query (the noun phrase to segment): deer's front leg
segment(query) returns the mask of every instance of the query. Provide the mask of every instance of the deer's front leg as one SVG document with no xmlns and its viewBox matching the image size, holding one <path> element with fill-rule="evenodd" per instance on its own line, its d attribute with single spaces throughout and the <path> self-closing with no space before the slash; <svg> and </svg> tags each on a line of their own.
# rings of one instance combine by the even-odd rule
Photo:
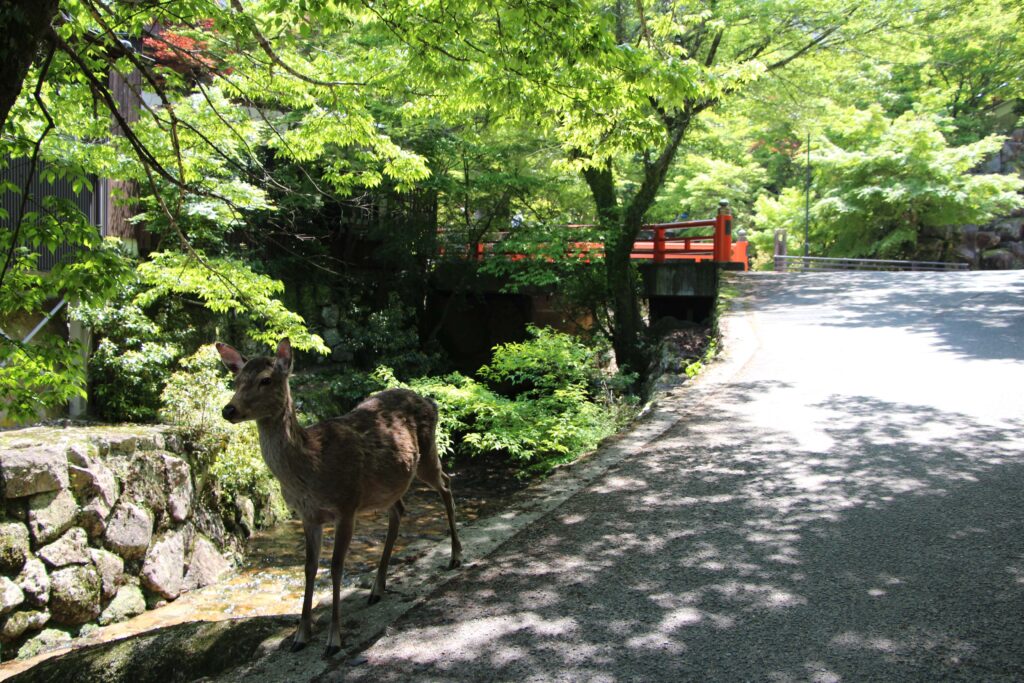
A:
<svg viewBox="0 0 1024 683">
<path fill-rule="evenodd" d="M 293 640 L 291 651 L 296 652 L 304 648 L 308 643 L 312 634 L 312 604 L 315 580 L 321 551 L 322 537 L 322 525 L 316 522 L 303 520 L 303 526 L 305 541 L 305 589 L 300 622 Z"/>
<path fill-rule="evenodd" d="M 344 561 L 353 534 L 354 522 L 354 512 L 347 512 L 339 515 L 336 521 L 335 532 L 335 542 L 331 564 L 332 592 L 332 615 L 327 647 L 324 656 L 330 657 L 341 650 L 340 625 L 340 587 L 343 573 Z"/>
</svg>

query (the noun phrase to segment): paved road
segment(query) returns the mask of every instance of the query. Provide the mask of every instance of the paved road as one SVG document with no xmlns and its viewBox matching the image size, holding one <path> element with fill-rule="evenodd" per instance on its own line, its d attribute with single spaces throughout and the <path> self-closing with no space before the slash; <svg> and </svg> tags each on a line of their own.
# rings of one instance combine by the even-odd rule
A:
<svg viewBox="0 0 1024 683">
<path fill-rule="evenodd" d="M 339 666 L 322 680 L 409 681 L 849 681 L 1024 681 L 1024 273 L 828 274 L 744 277 L 735 307 L 725 322 L 728 357 L 694 385 L 673 391 L 659 409 L 668 429 L 411 610 L 365 653 L 366 664 Z"/>
</svg>

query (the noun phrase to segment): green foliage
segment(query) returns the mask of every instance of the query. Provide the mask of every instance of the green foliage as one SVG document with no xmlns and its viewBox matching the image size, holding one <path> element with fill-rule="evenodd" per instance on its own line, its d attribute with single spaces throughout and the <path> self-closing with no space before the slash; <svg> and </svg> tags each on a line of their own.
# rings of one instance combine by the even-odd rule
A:
<svg viewBox="0 0 1024 683">
<path fill-rule="evenodd" d="M 115 240 L 101 240 L 94 229 L 75 221 L 60 223 L 54 216 L 41 213 L 30 215 L 22 227 L 22 239 L 15 243 L 12 230 L 0 230 L 0 253 L 10 252 L 13 256 L 0 287 L 0 319 L 7 330 L 10 322 L 20 318 L 32 325 L 61 299 L 86 305 L 97 304 L 116 289 L 119 280 L 130 272 L 129 262 Z M 82 353 L 77 344 L 67 341 L 51 327 L 45 328 L 27 345 L 20 341 L 30 329 L 26 324 L 24 331 L 12 338 L 7 332 L 0 334 L 0 395 L 8 418 L 18 421 L 34 419 L 50 408 L 63 405 L 72 397 L 85 396 L 86 376 Z M 62 234 L 71 235 L 70 242 L 80 246 L 73 261 L 60 261 L 47 273 L 36 269 L 37 256 L 29 247 L 44 247 L 55 249 Z"/>
<path fill-rule="evenodd" d="M 160 394 L 176 359 L 181 355 L 180 327 L 166 330 L 139 306 L 136 299 L 140 286 L 138 282 L 129 281 L 121 286 L 114 296 L 107 301 L 91 305 L 82 302 L 73 308 L 70 315 L 91 328 L 98 341 L 88 363 L 91 409 L 96 416 L 109 421 L 150 422 L 156 420 Z"/>
<path fill-rule="evenodd" d="M 248 497 L 255 502 L 258 524 L 264 525 L 285 517 L 287 513 L 278 485 L 262 458 L 256 425 L 252 421 L 234 425 L 221 418 L 221 409 L 232 397 L 220 359 L 213 345 L 202 346 L 195 354 L 180 360 L 180 369 L 172 374 L 161 395 L 160 419 L 184 428 L 198 466 L 197 478 L 213 477 L 222 504 L 226 507 L 240 496 Z"/>
<path fill-rule="evenodd" d="M 439 405 L 438 447 L 442 454 L 472 456 L 495 452 L 503 454 L 525 473 L 544 473 L 589 451 L 631 416 L 630 404 L 614 400 L 605 392 L 596 399 L 590 385 L 602 379 L 595 363 L 595 353 L 566 334 L 534 328 L 529 341 L 496 347 L 492 363 L 480 370 L 481 378 L 494 382 L 513 382 L 520 390 L 514 398 L 506 397 L 484 382 L 458 373 L 437 377 L 426 377 L 400 382 L 389 367 L 379 367 L 373 375 L 384 387 L 406 386 L 436 400 Z"/>
<path fill-rule="evenodd" d="M 205 259 L 201 254 L 195 255 L 172 252 L 157 252 L 138 267 L 140 278 L 148 287 L 138 298 L 139 305 L 146 306 L 165 295 L 188 295 L 198 297 L 206 308 L 215 313 L 224 314 L 231 313 L 247 317 L 247 333 L 254 340 L 272 348 L 282 337 L 290 337 L 294 347 L 301 350 L 312 350 L 322 353 L 330 352 L 321 338 L 309 332 L 300 316 L 288 310 L 273 295 L 283 291 L 283 284 L 253 270 L 249 265 L 232 258 Z"/>
<path fill-rule="evenodd" d="M 531 398 L 548 397 L 567 387 L 586 388 L 597 383 L 601 376 L 594 350 L 583 345 L 572 337 L 549 328 L 538 328 L 532 325 L 527 328 L 530 337 L 527 341 L 502 344 L 494 348 L 491 362 L 480 368 L 477 374 L 483 379 L 494 384 L 508 383 L 514 387 L 516 394 Z"/>
<path fill-rule="evenodd" d="M 941 229 L 952 225 L 983 222 L 1024 203 L 1018 193 L 1024 182 L 1012 176 L 979 174 L 970 172 L 985 156 L 999 149 L 1003 140 L 995 135 L 968 145 L 949 146 L 939 123 L 933 118 L 908 113 L 889 121 L 877 107 L 866 111 L 850 110 L 837 120 L 821 143 L 821 151 L 812 157 L 815 174 L 811 204 L 812 238 L 815 254 L 830 256 L 892 258 L 943 258 L 942 250 L 930 252 L 923 238 L 941 234 Z M 802 223 L 804 199 L 792 188 L 775 198 L 766 195 L 757 201 L 757 223 L 765 229 L 754 240 L 760 245 L 769 242 L 768 230 L 779 227 L 795 227 Z"/>
</svg>

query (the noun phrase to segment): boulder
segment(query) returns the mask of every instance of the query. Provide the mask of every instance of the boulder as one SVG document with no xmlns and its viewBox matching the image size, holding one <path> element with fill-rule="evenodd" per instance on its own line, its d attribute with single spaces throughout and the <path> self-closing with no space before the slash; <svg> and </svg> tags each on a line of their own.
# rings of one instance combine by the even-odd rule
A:
<svg viewBox="0 0 1024 683">
<path fill-rule="evenodd" d="M 79 508 L 76 518 L 77 525 L 85 529 L 88 535 L 92 540 L 101 537 L 106 529 L 107 521 L 110 515 L 111 509 L 101 497 L 97 496 Z"/>
<path fill-rule="evenodd" d="M 89 554 L 93 563 L 100 575 L 102 599 L 108 600 L 116 594 L 121 583 L 124 573 L 124 560 L 119 556 L 106 550 L 90 548 Z"/>
<path fill-rule="evenodd" d="M 177 456 L 167 455 L 163 458 L 164 476 L 167 494 L 167 511 L 172 520 L 180 523 L 186 519 L 191 511 L 193 494 L 193 487 L 191 477 L 191 469 L 187 462 Z"/>
<path fill-rule="evenodd" d="M 19 638 L 29 631 L 37 631 L 47 624 L 50 618 L 49 612 L 43 611 L 28 610 L 14 612 L 7 616 L 0 628 L 0 641 L 7 643 L 11 642 Z"/>
<path fill-rule="evenodd" d="M 981 249 L 987 249 L 992 248 L 998 245 L 1000 241 L 1000 237 L 997 233 L 990 231 L 979 231 L 976 236 L 977 246 Z"/>
<path fill-rule="evenodd" d="M 65 488 L 58 491 L 38 494 L 29 499 L 28 522 L 29 531 L 36 546 L 43 545 L 56 539 L 72 526 L 77 512 L 77 504 L 71 492 Z"/>
<path fill-rule="evenodd" d="M 62 448 L 26 443 L 16 447 L 6 448 L 0 451 L 0 480 L 5 498 L 16 498 L 68 488 L 69 482 L 66 459 Z"/>
<path fill-rule="evenodd" d="M 82 444 L 73 444 L 66 452 L 70 483 L 72 487 L 80 497 L 97 497 L 105 503 L 108 509 L 114 505 L 119 495 L 117 482 L 113 473 L 102 460 L 93 456 L 90 449 Z"/>
<path fill-rule="evenodd" d="M 192 590 L 216 583 L 232 570 L 232 564 L 223 556 L 209 539 L 197 535 L 194 541 L 191 557 L 183 583 L 183 591 Z"/>
<path fill-rule="evenodd" d="M 36 554 L 41 559 L 50 567 L 58 568 L 74 564 L 87 564 L 91 562 L 88 545 L 88 538 L 85 530 L 79 527 L 73 527 L 55 541 L 39 549 Z"/>
<path fill-rule="evenodd" d="M 50 577 L 51 583 L 49 604 L 53 621 L 60 624 L 71 625 L 79 625 L 95 619 L 101 613 L 101 578 L 96 568 L 91 565 L 73 565 L 54 571 Z"/>
<path fill-rule="evenodd" d="M 5 522 L 0 524 L 0 572 L 7 573 L 12 573 L 20 571 L 29 555 L 29 532 L 25 525 L 19 522 Z"/>
<path fill-rule="evenodd" d="M 23 603 L 25 599 L 22 589 L 12 580 L 4 576 L 0 576 L 0 614 L 7 614 Z"/>
<path fill-rule="evenodd" d="M 155 540 L 146 556 L 140 576 L 143 586 L 152 592 L 168 600 L 174 600 L 180 593 L 183 585 L 184 567 L 184 539 L 181 532 L 169 532 Z"/>
<path fill-rule="evenodd" d="M 142 590 L 136 585 L 125 585 L 118 588 L 114 598 L 98 618 L 98 623 L 102 626 L 123 621 L 146 611 L 146 602 Z"/>
<path fill-rule="evenodd" d="M 243 495 L 239 495 L 235 500 L 236 514 L 237 521 L 245 536 L 249 538 L 255 531 L 255 507 L 251 499 Z"/>
<path fill-rule="evenodd" d="M 117 505 L 107 523 L 104 537 L 106 546 L 127 560 L 141 559 L 145 555 L 151 541 L 153 528 L 153 516 L 148 510 L 135 504 L 121 500 Z"/>
<path fill-rule="evenodd" d="M 19 649 L 17 653 L 17 657 L 22 659 L 34 656 L 43 652 L 65 646 L 70 644 L 72 639 L 70 633 L 56 629 L 44 629 L 40 633 L 26 641 Z"/>
<path fill-rule="evenodd" d="M 17 578 L 16 582 L 22 590 L 28 603 L 37 606 L 44 606 L 49 600 L 50 580 L 43 562 L 35 557 L 29 557 Z"/>
</svg>

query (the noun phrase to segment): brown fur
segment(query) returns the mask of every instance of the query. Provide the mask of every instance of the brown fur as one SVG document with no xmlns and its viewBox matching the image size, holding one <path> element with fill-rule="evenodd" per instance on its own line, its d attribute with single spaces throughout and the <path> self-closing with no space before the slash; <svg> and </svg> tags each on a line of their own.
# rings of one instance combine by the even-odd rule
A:
<svg viewBox="0 0 1024 683">
<path fill-rule="evenodd" d="M 416 476 L 440 493 L 445 503 L 452 541 L 452 569 L 461 563 L 461 547 L 457 535 L 448 476 L 442 470 L 434 439 L 438 416 L 436 404 L 407 389 L 392 389 L 370 396 L 347 414 L 303 429 L 295 417 L 288 381 L 292 363 L 290 343 L 281 341 L 276 358 L 257 358 L 247 361 L 228 345 L 216 344 L 224 362 L 236 375 L 234 396 L 224 409 L 224 417 L 233 422 L 256 420 L 262 454 L 271 471 L 279 481 L 285 500 L 303 522 L 306 544 L 306 586 L 302 615 L 292 650 L 301 649 L 310 638 L 312 593 L 324 523 L 335 522 L 335 548 L 332 560 L 333 607 L 327 654 L 340 650 L 338 603 L 341 572 L 357 511 L 373 509 L 389 509 L 389 528 L 380 565 L 370 599 L 371 604 L 384 597 L 386 570 L 404 508 L 401 500 Z"/>
</svg>

